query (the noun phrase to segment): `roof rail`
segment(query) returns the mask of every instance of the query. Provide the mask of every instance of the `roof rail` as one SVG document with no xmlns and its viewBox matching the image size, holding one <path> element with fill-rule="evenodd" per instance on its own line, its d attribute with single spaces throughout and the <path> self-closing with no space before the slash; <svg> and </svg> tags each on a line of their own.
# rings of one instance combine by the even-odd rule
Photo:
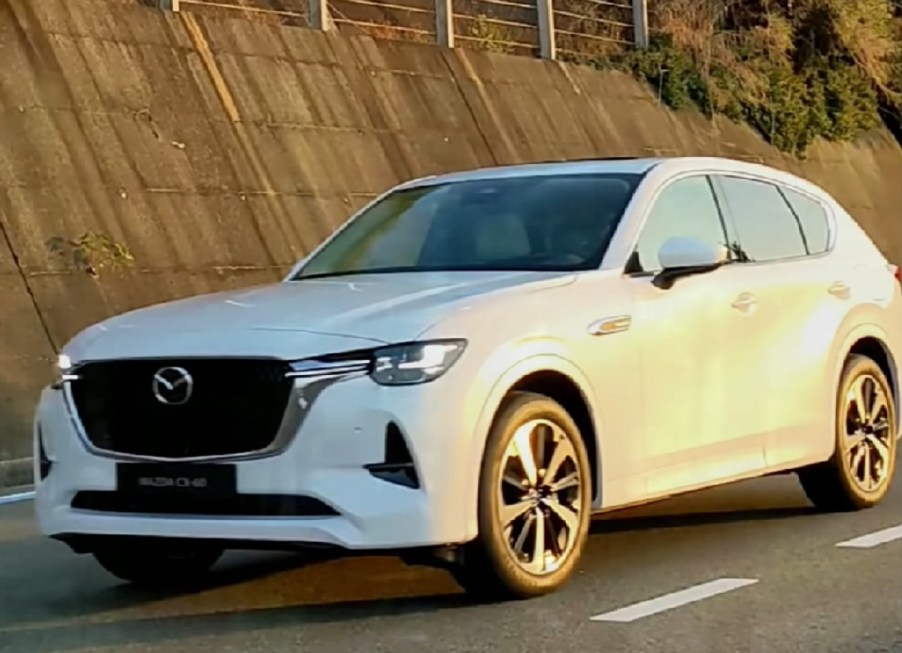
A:
<svg viewBox="0 0 902 653">
<path fill-rule="evenodd" d="M 558 163 L 579 162 L 602 161 L 633 160 L 647 157 L 627 156 L 596 156 L 594 157 L 581 157 L 569 158 L 551 159 L 542 161 L 530 162 L 539 164 L 548 163 Z"/>
</svg>

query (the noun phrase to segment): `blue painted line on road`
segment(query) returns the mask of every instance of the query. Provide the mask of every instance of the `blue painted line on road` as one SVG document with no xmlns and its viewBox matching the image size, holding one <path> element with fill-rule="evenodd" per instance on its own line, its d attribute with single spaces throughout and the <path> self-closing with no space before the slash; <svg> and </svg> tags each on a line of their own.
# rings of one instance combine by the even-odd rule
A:
<svg viewBox="0 0 902 653">
<path fill-rule="evenodd" d="M 34 491 L 30 491 L 28 492 L 23 492 L 4 496 L 0 496 L 0 505 L 5 505 L 33 500 L 35 495 Z"/>
</svg>

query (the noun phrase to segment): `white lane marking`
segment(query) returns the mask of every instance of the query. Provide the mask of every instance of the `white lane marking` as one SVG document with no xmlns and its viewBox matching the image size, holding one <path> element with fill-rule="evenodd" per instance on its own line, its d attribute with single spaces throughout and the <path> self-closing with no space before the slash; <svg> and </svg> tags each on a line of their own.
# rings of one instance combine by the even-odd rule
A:
<svg viewBox="0 0 902 653">
<path fill-rule="evenodd" d="M 839 543 L 835 546 L 843 548 L 872 548 L 895 540 L 902 539 L 902 525 L 882 530 Z"/>
<path fill-rule="evenodd" d="M 625 623 L 672 609 L 757 583 L 757 579 L 722 578 L 649 600 L 631 605 L 614 611 L 591 617 L 591 621 L 604 621 Z"/>
<path fill-rule="evenodd" d="M 0 496 L 0 505 L 11 504 L 30 500 L 34 499 L 35 493 L 31 491 L 29 492 L 25 492 L 3 496 Z"/>
</svg>

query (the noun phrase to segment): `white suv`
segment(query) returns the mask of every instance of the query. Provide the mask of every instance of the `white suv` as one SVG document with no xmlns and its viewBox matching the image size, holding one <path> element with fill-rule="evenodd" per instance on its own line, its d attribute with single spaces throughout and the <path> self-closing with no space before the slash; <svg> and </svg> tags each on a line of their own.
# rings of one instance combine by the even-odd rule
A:
<svg viewBox="0 0 902 653">
<path fill-rule="evenodd" d="M 898 273 L 854 221 L 826 192 L 800 178 L 765 167 L 713 157 L 582 161 L 502 167 L 426 178 L 395 187 L 359 212 L 278 284 L 167 303 L 113 318 L 79 333 L 59 357 L 59 377 L 41 396 L 35 424 L 36 510 L 43 533 L 89 553 L 114 575 L 133 582 L 187 581 L 208 570 L 225 549 L 325 546 L 340 551 L 385 552 L 446 565 L 466 588 L 495 596 L 526 597 L 548 592 L 566 581 L 580 558 L 592 513 L 774 472 L 796 472 L 813 503 L 827 510 L 861 509 L 877 503 L 887 492 L 895 466 L 902 308 Z"/>
</svg>

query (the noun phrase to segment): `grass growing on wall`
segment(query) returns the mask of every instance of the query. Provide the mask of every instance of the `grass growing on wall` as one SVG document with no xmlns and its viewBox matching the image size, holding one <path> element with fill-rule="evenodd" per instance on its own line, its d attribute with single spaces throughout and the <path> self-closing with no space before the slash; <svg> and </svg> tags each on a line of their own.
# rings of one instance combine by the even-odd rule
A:
<svg viewBox="0 0 902 653">
<path fill-rule="evenodd" d="M 652 1 L 654 34 L 650 49 L 600 57 L 593 62 L 597 67 L 620 67 L 647 81 L 665 104 L 677 109 L 695 105 L 709 115 L 719 114 L 751 124 L 771 143 L 786 151 L 802 155 L 814 139 L 850 140 L 879 125 L 882 117 L 899 135 L 899 110 L 902 105 L 902 8 L 901 0 L 656 0 Z"/>
</svg>

